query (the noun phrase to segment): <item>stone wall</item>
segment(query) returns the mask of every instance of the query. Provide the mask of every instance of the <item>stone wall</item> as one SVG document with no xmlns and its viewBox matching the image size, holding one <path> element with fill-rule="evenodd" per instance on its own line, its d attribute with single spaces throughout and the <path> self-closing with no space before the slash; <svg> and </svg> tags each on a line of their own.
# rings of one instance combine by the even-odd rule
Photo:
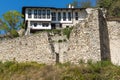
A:
<svg viewBox="0 0 120 80">
<path fill-rule="evenodd" d="M 86 10 L 90 12 L 88 12 L 88 17 L 85 21 L 81 22 L 74 27 L 70 37 L 70 40 L 68 44 L 69 44 L 68 49 L 69 50 L 65 53 L 68 55 L 64 58 L 66 58 L 66 62 L 69 61 L 73 63 L 80 63 L 78 62 L 82 60 L 86 62 L 89 60 L 96 61 L 100 61 L 101 59 L 100 43 L 99 30 L 98 12 L 98 10 L 96 9 L 88 9 Z"/>
<path fill-rule="evenodd" d="M 74 26 L 72 32 L 71 32 L 69 40 L 68 40 L 66 36 L 61 34 L 62 33 L 56 35 L 52 33 L 44 32 L 28 36 L 25 36 L 9 40 L 6 40 L 0 41 L 0 61 L 6 61 L 15 60 L 19 62 L 32 61 L 34 61 L 40 63 L 53 64 L 57 62 L 61 62 L 62 63 L 67 62 L 78 63 L 82 60 L 86 62 L 89 60 L 95 61 L 106 60 L 110 60 L 115 64 L 120 65 L 120 41 L 120 22 L 118 21 L 106 21 L 106 20 L 103 15 L 101 10 L 97 9 L 90 8 L 86 9 L 87 14 L 87 18 L 86 18 Z M 62 42 L 60 41 L 59 43 L 59 40 L 62 40 Z"/>
<path fill-rule="evenodd" d="M 113 63 L 117 65 L 120 65 L 120 21 L 107 21 L 108 29 L 109 36 L 110 44 L 110 52 L 112 64 Z"/>
<path fill-rule="evenodd" d="M 41 33 L 33 35 L 21 37 L 14 39 L 3 41 L 0 42 L 0 61 L 17 60 L 15 61 L 21 62 L 30 61 L 34 61 L 40 63 L 48 63 L 46 64 L 54 63 L 55 61 L 54 54 L 52 53 L 51 46 L 49 43 L 48 38 L 48 36 L 46 32 L 42 33 Z"/>
</svg>

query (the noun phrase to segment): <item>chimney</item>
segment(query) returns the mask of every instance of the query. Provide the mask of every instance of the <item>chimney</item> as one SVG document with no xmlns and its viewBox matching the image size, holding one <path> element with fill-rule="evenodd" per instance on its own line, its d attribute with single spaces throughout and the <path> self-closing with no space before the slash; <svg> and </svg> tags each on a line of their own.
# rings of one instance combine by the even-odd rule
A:
<svg viewBox="0 0 120 80">
<path fill-rule="evenodd" d="M 71 7 L 72 8 L 74 8 L 73 4 Z"/>
<path fill-rule="evenodd" d="M 70 4 L 69 3 L 68 8 L 72 8 L 72 5 Z"/>
</svg>

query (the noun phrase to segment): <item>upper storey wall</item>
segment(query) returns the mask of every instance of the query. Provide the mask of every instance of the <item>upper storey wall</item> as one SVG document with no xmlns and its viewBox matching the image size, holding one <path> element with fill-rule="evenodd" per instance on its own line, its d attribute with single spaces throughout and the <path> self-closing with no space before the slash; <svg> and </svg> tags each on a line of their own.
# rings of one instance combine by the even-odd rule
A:
<svg viewBox="0 0 120 80">
<path fill-rule="evenodd" d="M 37 8 L 39 9 L 35 8 L 35 9 L 26 8 L 25 11 L 25 20 L 39 21 L 51 21 L 51 14 L 50 16 L 51 13 L 51 9 L 47 9 L 43 8 L 45 9 L 41 9 Z M 41 16 L 38 15 L 43 13 L 43 10 L 47 12 L 48 11 L 50 11 L 49 13 L 49 17 L 46 16 L 48 15 L 44 15 L 44 16 L 45 17 Z M 31 17 L 29 17 L 29 14 L 31 14 Z M 36 13 L 36 19 L 35 17 L 34 13 L 35 15 Z M 34 11 L 37 10 L 37 12 Z M 41 10 L 40 12 L 38 11 Z"/>
<path fill-rule="evenodd" d="M 25 8 L 25 20 L 38 21 L 52 21 L 52 23 L 72 23 L 73 24 L 75 22 L 79 22 L 80 20 L 84 20 L 86 18 L 87 14 L 86 9 L 66 9 L 68 8 L 62 9 L 57 9 L 43 8 Z M 35 19 L 35 15 L 36 13 L 36 17 Z M 31 16 L 32 17 L 29 16 L 30 14 Z M 44 14 L 44 18 L 43 16 Z"/>
</svg>

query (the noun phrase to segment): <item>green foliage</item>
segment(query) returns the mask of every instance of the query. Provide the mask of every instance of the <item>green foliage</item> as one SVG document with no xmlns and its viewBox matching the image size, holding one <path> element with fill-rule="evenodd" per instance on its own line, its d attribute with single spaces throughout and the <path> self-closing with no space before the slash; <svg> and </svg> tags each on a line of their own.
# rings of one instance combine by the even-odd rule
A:
<svg viewBox="0 0 120 80">
<path fill-rule="evenodd" d="M 109 11 L 109 15 L 117 17 L 120 17 L 120 0 L 117 0 L 113 2 L 109 10 L 107 11 Z"/>
<path fill-rule="evenodd" d="M 79 61 L 79 64 L 83 64 L 84 62 L 81 58 Z"/>
<path fill-rule="evenodd" d="M 107 10 L 107 14 L 105 14 L 109 17 L 112 17 L 110 16 L 115 17 L 120 17 L 120 0 L 98 0 L 97 3 L 98 6 L 104 8 L 108 9 Z"/>
<path fill-rule="evenodd" d="M 66 35 L 69 40 L 70 34 L 73 28 L 66 28 L 64 29 L 63 30 L 63 35 Z"/>
<path fill-rule="evenodd" d="M 113 66 L 113 64 L 109 61 L 102 61 L 101 64 L 102 67 Z"/>
<path fill-rule="evenodd" d="M 85 80 L 85 79 L 82 74 L 80 68 L 76 66 L 72 67 L 70 67 L 63 73 L 62 78 L 61 80 Z"/>
<path fill-rule="evenodd" d="M 20 13 L 16 11 L 10 11 L 6 12 L 4 15 L 3 13 L 3 17 L 0 21 L 1 22 L 3 23 L 0 25 L 0 30 L 3 30 L 7 33 L 5 34 L 9 33 L 10 34 L 8 35 L 13 37 L 11 38 L 18 37 L 18 35 L 17 30 L 21 28 L 24 28 L 23 19 L 22 20 L 23 15 Z"/>
<path fill-rule="evenodd" d="M 107 8 L 108 9 L 111 5 L 113 1 L 114 0 L 98 0 L 98 2 L 97 2 L 99 7 Z"/>
<path fill-rule="evenodd" d="M 118 66 L 114 66 L 116 65 L 111 64 L 111 62 L 107 61 L 102 61 L 95 63 L 93 63 L 90 59 L 89 64 L 88 63 L 84 63 L 82 62 L 81 64 L 77 65 L 72 64 L 69 62 L 63 64 L 59 63 L 55 65 L 51 65 L 39 64 L 35 62 L 30 62 L 18 63 L 14 61 L 13 62 L 11 61 L 3 62 L 5 63 L 0 62 L 0 80 L 31 80 L 29 79 L 33 80 L 37 80 L 41 79 L 46 80 L 119 80 L 120 78 L 120 67 Z"/>
<path fill-rule="evenodd" d="M 21 22 L 18 27 L 19 27 L 23 29 L 25 29 L 25 23 Z"/>
<path fill-rule="evenodd" d="M 4 67 L 6 68 L 10 68 L 11 66 L 15 64 L 16 63 L 12 61 L 8 61 L 4 63 Z"/>
<path fill-rule="evenodd" d="M 1 25 L 0 26 L 0 30 L 4 30 L 6 33 L 10 31 L 10 29 L 5 22 L 3 22 L 0 18 Z"/>
<path fill-rule="evenodd" d="M 53 29 L 51 30 L 44 30 L 43 33 L 44 31 L 50 33 L 57 34 L 61 35 L 61 29 Z"/>
<path fill-rule="evenodd" d="M 13 29 L 11 30 L 10 31 L 10 36 L 11 38 L 18 37 L 19 37 L 19 35 L 17 31 Z"/>
<path fill-rule="evenodd" d="M 10 29 L 14 29 L 18 28 L 18 22 L 19 24 L 22 20 L 22 14 L 16 11 L 9 11 L 4 14 L 3 15 L 4 20 L 8 25 L 10 28 Z"/>
<path fill-rule="evenodd" d="M 54 29 L 51 31 L 55 34 L 61 34 L 61 30 L 57 29 Z"/>
</svg>

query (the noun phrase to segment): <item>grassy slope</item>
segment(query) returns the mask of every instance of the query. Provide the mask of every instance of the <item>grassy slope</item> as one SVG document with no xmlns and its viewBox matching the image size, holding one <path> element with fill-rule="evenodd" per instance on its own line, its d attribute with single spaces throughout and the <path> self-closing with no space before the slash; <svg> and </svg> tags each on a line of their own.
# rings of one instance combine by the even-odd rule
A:
<svg viewBox="0 0 120 80">
<path fill-rule="evenodd" d="M 120 78 L 120 67 L 112 65 L 110 62 L 106 61 L 102 62 L 94 63 L 89 62 L 86 64 L 81 62 L 79 65 L 72 65 L 68 63 L 63 64 L 51 65 L 38 64 L 34 62 L 19 63 L 15 62 L 10 62 L 0 63 L 0 80 L 119 80 Z"/>
</svg>

